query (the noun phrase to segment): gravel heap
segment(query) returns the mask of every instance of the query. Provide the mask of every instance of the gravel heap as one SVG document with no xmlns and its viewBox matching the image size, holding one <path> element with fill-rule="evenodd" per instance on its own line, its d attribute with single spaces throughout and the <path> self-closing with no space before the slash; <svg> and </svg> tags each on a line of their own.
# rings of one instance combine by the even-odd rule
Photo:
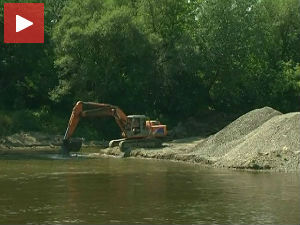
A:
<svg viewBox="0 0 300 225">
<path fill-rule="evenodd" d="M 216 134 L 211 136 L 201 143 L 197 145 L 195 149 L 192 149 L 192 151 L 196 151 L 211 157 L 219 157 L 224 155 L 228 153 L 232 148 L 236 146 L 242 142 L 244 137 L 261 126 L 263 124 L 274 116 L 281 115 L 281 113 L 269 107 L 265 107 L 263 108 L 254 110 L 247 113 L 237 119 Z"/>
<path fill-rule="evenodd" d="M 269 107 L 263 108 L 254 110 L 242 116 L 220 131 L 216 134 L 211 136 L 191 149 L 190 152 L 214 162 L 214 165 L 219 167 L 246 168 L 259 169 L 292 170 L 299 170 L 300 126 L 300 112 L 283 114 Z"/>
</svg>

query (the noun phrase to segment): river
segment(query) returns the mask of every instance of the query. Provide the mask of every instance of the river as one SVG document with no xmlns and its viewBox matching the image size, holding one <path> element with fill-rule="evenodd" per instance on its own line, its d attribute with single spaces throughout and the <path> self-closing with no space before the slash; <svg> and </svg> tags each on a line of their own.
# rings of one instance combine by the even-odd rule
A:
<svg viewBox="0 0 300 225">
<path fill-rule="evenodd" d="M 96 158 L 74 157 L 67 159 L 62 158 L 56 155 L 40 155 L 36 157 L 30 157 L 0 156 L 0 224 L 7 224 L 140 224 L 283 224 L 299 224 L 299 173 L 279 173 L 239 171 L 235 170 L 204 168 L 196 164 L 166 161 L 126 158 Z"/>
</svg>

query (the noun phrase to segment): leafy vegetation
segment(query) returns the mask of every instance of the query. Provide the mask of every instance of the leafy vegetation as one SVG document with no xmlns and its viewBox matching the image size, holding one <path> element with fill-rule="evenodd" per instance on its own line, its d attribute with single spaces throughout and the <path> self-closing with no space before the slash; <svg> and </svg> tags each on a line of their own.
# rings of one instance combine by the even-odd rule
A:
<svg viewBox="0 0 300 225">
<path fill-rule="evenodd" d="M 128 114 L 146 114 L 171 126 L 189 117 L 200 117 L 210 111 L 219 111 L 233 113 L 239 113 L 267 105 L 283 112 L 298 111 L 300 96 L 300 8 L 298 0 L 165 0 L 161 1 L 149 0 L 45 0 L 45 44 L 3 44 L 3 0 L 1 0 L 0 15 L 0 110 L 0 135 L 23 130 L 38 130 L 63 133 L 73 105 L 77 100 L 103 102 L 118 105 Z M 91 137 L 114 135 L 118 130 L 116 126 L 110 129 L 113 122 L 108 119 L 80 129 Z"/>
</svg>

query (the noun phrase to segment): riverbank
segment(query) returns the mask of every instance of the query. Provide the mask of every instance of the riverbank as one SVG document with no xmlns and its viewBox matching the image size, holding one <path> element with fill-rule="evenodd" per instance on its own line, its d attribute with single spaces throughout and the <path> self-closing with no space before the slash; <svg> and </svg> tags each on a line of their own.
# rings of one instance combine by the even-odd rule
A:
<svg viewBox="0 0 300 225">
<path fill-rule="evenodd" d="M 247 169 L 281 171 L 292 172 L 299 171 L 300 122 L 300 113 L 298 112 L 283 114 L 269 107 L 253 110 L 240 117 L 215 134 L 208 137 L 190 137 L 173 140 L 163 143 L 163 147 L 158 149 L 133 149 L 126 152 L 122 152 L 117 148 L 107 148 L 109 142 L 84 142 L 82 150 L 83 154 L 90 154 L 94 157 L 108 156 L 148 158 L 181 161 L 197 163 L 207 166 L 228 168 Z M 29 152 L 44 151 L 49 151 L 58 153 L 62 142 L 62 136 L 56 135 L 51 136 L 32 132 L 33 133 L 21 133 L 0 139 L 0 151 L 3 154 L 11 152 L 20 152 L 25 151 Z"/>
<path fill-rule="evenodd" d="M 290 172 L 299 170 L 300 123 L 300 113 L 298 112 L 283 114 L 269 107 L 254 110 L 240 117 L 224 128 L 217 133 L 206 138 L 195 137 L 175 140 L 165 144 L 164 148 L 155 150 L 136 149 L 126 153 L 129 156 L 172 160 L 192 162 L 215 167 L 220 167 L 242 169 L 269 170 Z M 106 149 L 104 154 L 113 155 L 119 155 L 118 149 Z"/>
</svg>

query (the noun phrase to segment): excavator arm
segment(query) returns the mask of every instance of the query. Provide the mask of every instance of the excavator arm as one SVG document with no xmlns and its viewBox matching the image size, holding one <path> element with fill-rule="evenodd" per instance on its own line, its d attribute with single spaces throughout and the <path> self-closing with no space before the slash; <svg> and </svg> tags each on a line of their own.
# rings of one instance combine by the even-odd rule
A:
<svg viewBox="0 0 300 225">
<path fill-rule="evenodd" d="M 77 126 L 81 118 L 88 117 L 97 117 L 112 116 L 114 117 L 116 122 L 120 128 L 124 137 L 127 137 L 125 127 L 127 123 L 127 117 L 125 113 L 118 107 L 113 105 L 100 103 L 88 102 L 84 102 L 80 101 L 76 103 L 76 104 L 73 108 L 72 113 L 69 120 L 68 126 L 65 133 L 63 141 L 63 145 L 64 151 L 77 150 L 72 147 L 70 143 L 70 139 L 76 129 Z M 81 147 L 81 143 L 80 142 L 80 146 L 79 149 Z"/>
</svg>

